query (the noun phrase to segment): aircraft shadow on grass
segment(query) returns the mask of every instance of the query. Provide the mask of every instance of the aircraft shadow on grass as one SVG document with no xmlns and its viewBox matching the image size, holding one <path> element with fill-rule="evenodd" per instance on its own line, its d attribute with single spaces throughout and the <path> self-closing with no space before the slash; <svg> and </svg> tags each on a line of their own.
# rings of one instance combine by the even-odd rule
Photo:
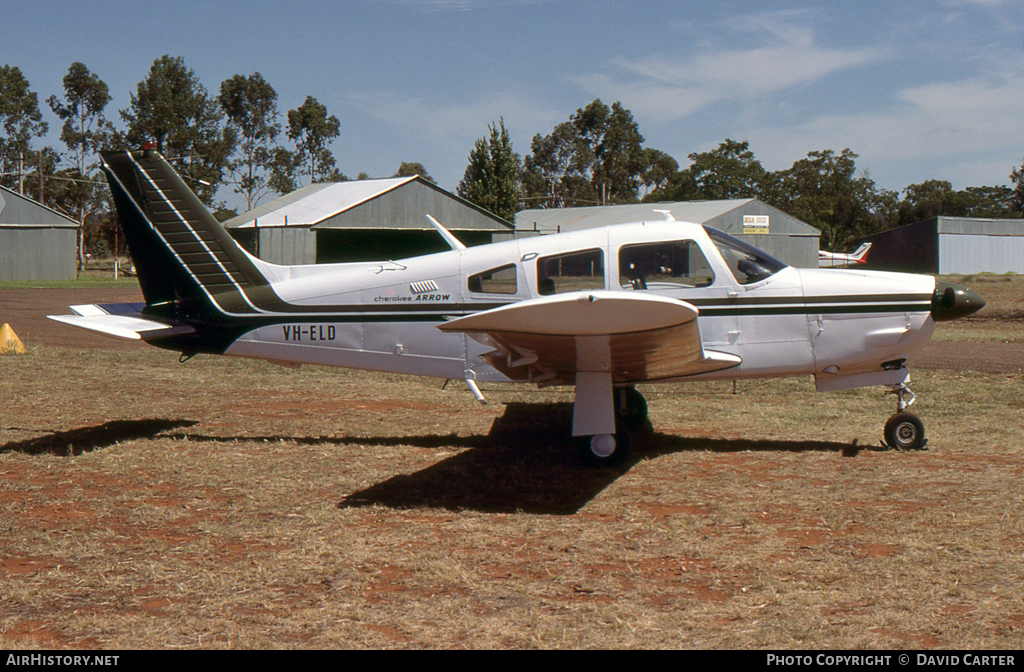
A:
<svg viewBox="0 0 1024 672">
<path fill-rule="evenodd" d="M 552 515 L 570 515 L 575 513 L 640 461 L 683 451 L 732 452 L 746 451 L 791 452 L 839 452 L 846 456 L 855 456 L 859 448 L 846 443 L 819 441 L 780 441 L 715 439 L 682 437 L 654 432 L 649 425 L 635 435 L 634 443 L 643 446 L 632 451 L 626 462 L 619 468 L 604 468 L 585 465 L 567 438 L 572 421 L 572 403 L 534 404 L 513 403 L 507 405 L 504 415 L 496 419 L 487 437 L 461 439 L 470 448 L 413 474 L 396 476 L 347 496 L 338 504 L 339 508 L 379 505 L 395 508 L 428 507 L 496 513 L 521 512 Z M 360 444 L 371 444 L 380 441 L 414 445 L 424 436 L 391 439 L 357 439 Z"/>
<path fill-rule="evenodd" d="M 121 420 L 111 421 L 98 426 L 56 432 L 35 438 L 0 445 L 0 454 L 19 452 L 32 455 L 48 454 L 61 456 L 78 455 L 107 447 L 121 442 L 140 439 L 152 439 L 163 432 L 194 426 L 197 422 L 186 420 L 144 419 L 142 420 Z"/>
<path fill-rule="evenodd" d="M 578 456 L 569 437 L 573 411 L 571 403 L 509 403 L 487 435 L 466 436 L 436 434 L 365 437 L 213 436 L 188 433 L 188 441 L 229 442 L 234 440 L 275 442 L 284 441 L 306 445 L 409 446 L 463 450 L 415 473 L 398 475 L 343 497 L 338 508 L 353 508 L 377 505 L 400 509 L 425 507 L 497 513 L 521 512 L 551 515 L 573 515 L 640 461 L 680 452 L 840 452 L 848 457 L 856 454 L 859 448 L 846 443 L 822 441 L 780 441 L 683 437 L 653 431 L 649 425 L 633 436 L 635 448 L 622 466 L 614 468 L 588 466 Z M 17 452 L 32 454 L 77 455 L 130 440 L 154 438 L 199 424 L 189 420 L 146 419 L 113 421 L 102 424 L 1 445 L 0 453 Z"/>
</svg>

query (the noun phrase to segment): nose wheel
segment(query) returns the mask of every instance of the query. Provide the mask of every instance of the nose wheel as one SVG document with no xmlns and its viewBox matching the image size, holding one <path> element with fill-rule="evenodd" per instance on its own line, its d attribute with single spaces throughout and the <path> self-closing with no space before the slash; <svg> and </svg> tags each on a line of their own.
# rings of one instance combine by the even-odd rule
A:
<svg viewBox="0 0 1024 672">
<path fill-rule="evenodd" d="M 883 437 L 884 444 L 890 448 L 903 451 L 916 450 L 924 450 L 927 444 L 923 422 L 915 414 L 905 411 L 917 398 L 905 383 L 894 386 L 891 393 L 897 395 L 897 413 L 890 417 L 884 426 Z"/>
</svg>

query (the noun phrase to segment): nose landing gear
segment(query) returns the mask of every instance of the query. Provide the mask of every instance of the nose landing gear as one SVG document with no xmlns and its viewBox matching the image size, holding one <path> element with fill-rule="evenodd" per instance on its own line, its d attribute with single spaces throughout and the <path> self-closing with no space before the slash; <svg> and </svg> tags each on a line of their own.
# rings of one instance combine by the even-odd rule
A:
<svg viewBox="0 0 1024 672">
<path fill-rule="evenodd" d="M 891 393 L 897 395 L 897 413 L 890 417 L 884 426 L 883 441 L 885 445 L 892 449 L 901 450 L 924 450 L 927 444 L 923 422 L 915 415 L 905 411 L 917 398 L 905 382 L 897 385 L 893 385 Z"/>
</svg>

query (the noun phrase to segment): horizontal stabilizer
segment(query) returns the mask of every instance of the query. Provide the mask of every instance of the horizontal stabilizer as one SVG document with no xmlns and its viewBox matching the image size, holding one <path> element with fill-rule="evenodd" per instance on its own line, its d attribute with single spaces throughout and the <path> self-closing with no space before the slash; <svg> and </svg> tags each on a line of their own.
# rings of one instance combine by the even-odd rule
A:
<svg viewBox="0 0 1024 672">
<path fill-rule="evenodd" d="M 148 316 L 144 316 L 140 311 L 146 304 L 140 303 L 94 305 L 93 304 L 70 306 L 75 315 L 63 315 L 47 316 L 53 320 L 97 332 L 107 336 L 130 340 L 149 340 L 195 332 L 192 327 L 178 323 L 157 321 Z"/>
</svg>

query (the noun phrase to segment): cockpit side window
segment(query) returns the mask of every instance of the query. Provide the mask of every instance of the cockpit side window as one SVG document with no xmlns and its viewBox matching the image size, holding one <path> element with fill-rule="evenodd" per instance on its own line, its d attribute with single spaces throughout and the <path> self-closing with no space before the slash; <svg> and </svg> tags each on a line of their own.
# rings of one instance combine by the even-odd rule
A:
<svg viewBox="0 0 1024 672">
<path fill-rule="evenodd" d="M 473 275 L 468 278 L 468 290 L 475 293 L 496 294 L 503 294 L 512 295 L 517 293 L 517 273 L 515 265 L 510 264 Z"/>
<path fill-rule="evenodd" d="M 756 283 L 773 275 L 787 266 L 785 263 L 750 245 L 730 235 L 710 227 L 703 227 L 721 254 L 723 259 L 738 282 L 743 285 Z"/>
<path fill-rule="evenodd" d="M 694 240 L 684 240 L 630 245 L 622 247 L 619 252 L 619 280 L 620 286 L 637 290 L 705 287 L 713 284 L 715 276 L 708 261 Z"/>
<path fill-rule="evenodd" d="M 594 289 L 601 289 L 605 288 L 604 267 L 604 255 L 600 249 L 593 249 L 540 258 L 537 262 L 538 290 L 541 295 L 545 295 Z"/>
</svg>

